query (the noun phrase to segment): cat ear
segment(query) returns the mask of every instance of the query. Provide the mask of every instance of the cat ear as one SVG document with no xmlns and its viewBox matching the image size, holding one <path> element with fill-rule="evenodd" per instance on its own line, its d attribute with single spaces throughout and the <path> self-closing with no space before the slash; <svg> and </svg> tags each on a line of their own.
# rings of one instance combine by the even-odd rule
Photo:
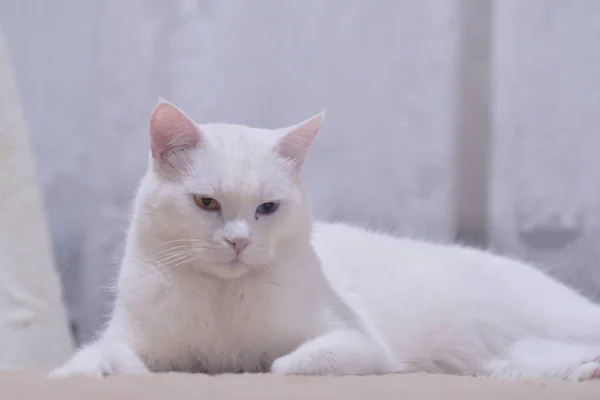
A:
<svg viewBox="0 0 600 400">
<path fill-rule="evenodd" d="M 171 154 L 190 149 L 202 146 L 202 133 L 197 125 L 182 111 L 172 104 L 161 98 L 160 97 L 159 102 L 152 112 L 150 120 L 150 133 L 151 153 L 153 158 L 159 162 L 168 162 L 168 158 Z"/>
<path fill-rule="evenodd" d="M 286 129 L 287 133 L 277 141 L 276 150 L 279 155 L 292 161 L 295 170 L 299 170 L 303 165 L 308 149 L 312 143 L 322 125 L 325 115 L 325 111 L 322 112 L 292 127 Z"/>
</svg>

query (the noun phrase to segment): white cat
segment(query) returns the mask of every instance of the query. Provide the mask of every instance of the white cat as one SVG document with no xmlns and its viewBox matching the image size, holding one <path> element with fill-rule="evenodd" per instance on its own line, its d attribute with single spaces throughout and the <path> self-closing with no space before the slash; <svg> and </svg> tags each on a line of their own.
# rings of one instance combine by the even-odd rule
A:
<svg viewBox="0 0 600 400">
<path fill-rule="evenodd" d="M 307 151 L 321 125 L 322 113 L 289 129 L 269 130 L 222 124 L 196 125 L 179 109 L 164 101 L 154 109 L 150 122 L 151 154 L 149 167 L 136 195 L 112 320 L 98 340 L 84 348 L 50 376 L 129 374 L 171 370 L 212 373 L 231 372 L 270 372 L 286 374 L 378 374 L 413 371 L 512 378 L 560 378 L 577 380 L 600 378 L 600 307 L 526 264 L 472 249 L 402 239 L 340 224 L 312 224 L 299 173 Z"/>
</svg>

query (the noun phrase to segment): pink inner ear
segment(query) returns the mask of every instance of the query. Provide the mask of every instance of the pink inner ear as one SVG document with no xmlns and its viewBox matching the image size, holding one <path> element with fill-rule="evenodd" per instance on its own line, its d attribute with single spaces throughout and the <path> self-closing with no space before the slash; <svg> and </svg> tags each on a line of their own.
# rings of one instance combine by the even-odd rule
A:
<svg viewBox="0 0 600 400">
<path fill-rule="evenodd" d="M 192 120 L 179 109 L 173 105 L 167 102 L 162 102 L 155 107 L 152 113 L 150 123 L 151 152 L 154 159 L 163 159 L 167 153 L 188 148 L 197 147 L 201 144 L 200 130 Z"/>
<path fill-rule="evenodd" d="M 324 112 L 322 112 L 295 126 L 284 136 L 280 139 L 277 146 L 277 150 L 280 155 L 291 160 L 298 170 L 304 162 L 308 149 L 316 136 L 322 124 L 324 117 Z"/>
</svg>

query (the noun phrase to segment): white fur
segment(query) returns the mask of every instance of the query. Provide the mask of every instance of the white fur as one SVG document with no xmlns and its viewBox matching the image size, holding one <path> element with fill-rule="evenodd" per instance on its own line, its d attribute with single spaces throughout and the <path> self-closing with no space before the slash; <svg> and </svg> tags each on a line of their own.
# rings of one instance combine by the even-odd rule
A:
<svg viewBox="0 0 600 400">
<path fill-rule="evenodd" d="M 547 378 L 586 379 L 595 374 L 600 379 L 600 307 L 565 286 L 526 264 L 478 250 L 452 245 L 437 244 L 398 238 L 340 224 L 316 224 L 313 239 L 314 247 L 322 262 L 327 276 L 349 304 L 367 316 L 380 333 L 395 358 L 404 361 L 412 370 L 439 373 L 494 376 L 508 378 Z"/>
<path fill-rule="evenodd" d="M 507 378 L 532 377 L 587 379 L 600 376 L 600 307 L 525 264 L 473 249 L 402 239 L 341 224 L 311 224 L 306 199 L 297 173 L 322 117 L 283 130 L 270 131 L 232 125 L 185 126 L 187 117 L 167 104 L 163 110 L 178 121 L 173 132 L 151 128 L 154 155 L 136 196 L 112 319 L 100 339 L 84 348 L 50 376 L 126 374 L 174 370 L 211 373 L 269 371 L 286 374 L 376 374 L 413 371 L 494 376 Z M 216 198 L 222 205 L 220 212 L 203 211 L 193 202 L 192 193 Z M 256 206 L 269 201 L 281 202 L 275 214 L 257 217 Z M 233 234 L 250 242 L 238 256 L 227 242 Z M 183 151 L 168 153 L 180 143 L 186 143 Z"/>
</svg>

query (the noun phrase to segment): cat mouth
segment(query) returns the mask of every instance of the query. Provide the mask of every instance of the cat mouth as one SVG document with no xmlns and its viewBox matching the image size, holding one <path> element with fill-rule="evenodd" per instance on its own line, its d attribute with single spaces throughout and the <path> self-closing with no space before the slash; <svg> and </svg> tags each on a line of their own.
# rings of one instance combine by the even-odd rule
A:
<svg viewBox="0 0 600 400">
<path fill-rule="evenodd" d="M 253 268 L 243 262 L 237 258 L 234 258 L 229 261 L 224 263 L 219 267 L 213 269 L 213 273 L 217 276 L 222 279 L 236 279 L 241 278 L 252 272 Z"/>
<path fill-rule="evenodd" d="M 236 256 L 226 264 L 232 267 L 243 267 L 247 268 L 250 266 L 245 263 L 238 257 Z"/>
</svg>

